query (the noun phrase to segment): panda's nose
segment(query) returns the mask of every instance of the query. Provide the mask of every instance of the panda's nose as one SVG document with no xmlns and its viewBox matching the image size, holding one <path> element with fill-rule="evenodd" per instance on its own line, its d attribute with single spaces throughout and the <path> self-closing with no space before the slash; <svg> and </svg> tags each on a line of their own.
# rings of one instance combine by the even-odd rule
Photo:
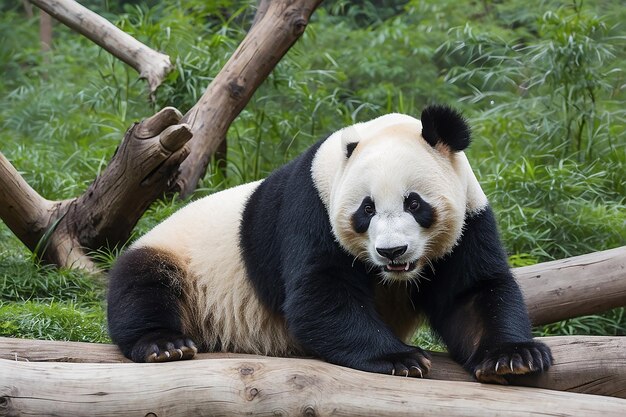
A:
<svg viewBox="0 0 626 417">
<path fill-rule="evenodd" d="M 392 261 L 394 260 L 406 252 L 408 245 L 403 245 L 405 246 L 400 246 L 389 248 L 376 248 L 376 251 L 382 256 Z"/>
</svg>

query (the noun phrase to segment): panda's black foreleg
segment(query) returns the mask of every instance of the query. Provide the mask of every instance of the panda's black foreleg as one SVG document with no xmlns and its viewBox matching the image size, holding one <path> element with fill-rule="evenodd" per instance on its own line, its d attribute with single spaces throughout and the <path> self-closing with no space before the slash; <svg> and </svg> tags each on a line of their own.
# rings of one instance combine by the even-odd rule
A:
<svg viewBox="0 0 626 417">
<path fill-rule="evenodd" d="M 311 353 L 331 363 L 365 371 L 406 376 L 421 377 L 427 374 L 431 365 L 429 354 L 419 348 L 407 345 L 398 339 L 380 317 L 374 308 L 373 289 L 367 284 L 368 279 L 340 269 L 329 269 L 323 271 L 311 272 L 289 282 L 286 289 L 286 298 L 283 308 L 289 329 L 301 345 Z"/>
<path fill-rule="evenodd" d="M 121 256 L 109 274 L 108 311 L 108 326 L 111 339 L 118 345 L 125 356 L 136 362 L 159 362 L 192 358 L 197 351 L 194 342 L 182 333 L 181 316 L 179 308 L 182 289 L 182 270 L 177 264 L 174 258 L 167 253 L 148 248 L 141 248 L 128 251 Z"/>
<path fill-rule="evenodd" d="M 551 366 L 552 358 L 550 350 L 545 344 L 532 340 L 531 325 L 521 291 L 508 267 L 507 260 L 500 243 L 494 218 L 489 206 L 485 210 L 466 219 L 466 226 L 462 239 L 448 258 L 434 265 L 435 278 L 420 289 L 424 291 L 415 302 L 423 307 L 433 328 L 444 340 L 452 357 L 481 382 L 491 382 L 506 383 L 509 375 L 544 371 Z"/>
<path fill-rule="evenodd" d="M 530 330 L 530 325 L 520 291 L 511 279 L 493 278 L 489 284 L 475 289 L 468 292 L 446 308 L 442 306 L 438 314 L 430 314 L 431 325 L 444 340 L 452 357 L 481 382 L 507 383 L 507 375 L 545 371 L 550 367 L 552 360 L 550 349 L 542 343 L 533 340 Z"/>
</svg>

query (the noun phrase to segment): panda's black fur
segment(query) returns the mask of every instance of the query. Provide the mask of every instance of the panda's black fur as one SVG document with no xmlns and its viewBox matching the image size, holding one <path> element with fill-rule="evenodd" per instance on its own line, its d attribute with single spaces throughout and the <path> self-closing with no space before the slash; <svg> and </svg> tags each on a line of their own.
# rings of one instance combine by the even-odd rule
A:
<svg viewBox="0 0 626 417">
<path fill-rule="evenodd" d="M 344 252 L 335 241 L 324 205 L 319 198 L 310 175 L 312 161 L 320 144 L 319 142 L 298 158 L 274 172 L 259 187 L 251 197 L 244 211 L 241 232 L 242 251 L 250 278 L 263 301 L 277 312 L 288 318 L 289 330 L 308 352 L 337 364 L 377 372 L 384 372 L 389 359 L 404 355 L 413 364 L 413 353 L 421 350 L 402 343 L 381 319 L 375 309 L 372 293 L 374 282 L 365 265 Z"/>
<path fill-rule="evenodd" d="M 324 141 L 320 141 L 294 160 L 276 171 L 255 188 L 245 204 L 239 230 L 241 256 L 256 295 L 272 314 L 284 318 L 289 333 L 306 354 L 312 354 L 332 363 L 372 372 L 419 376 L 429 372 L 430 361 L 427 353 L 400 340 L 378 310 L 374 294 L 379 281 L 376 269 L 345 251 L 338 242 L 329 220 L 328 208 L 321 199 L 311 174 L 314 159 Z M 425 268 L 419 282 L 402 282 L 415 315 L 423 312 L 447 346 L 452 357 L 482 382 L 503 382 L 507 374 L 542 371 L 551 365 L 550 349 L 532 340 L 530 323 L 522 295 L 509 269 L 492 212 L 488 205 L 479 210 L 466 213 L 462 235 L 452 250 Z M 134 248 L 122 255 L 110 273 L 108 304 L 109 332 L 126 356 L 136 361 L 157 361 L 189 358 L 195 354 L 197 342 L 183 332 L 183 322 L 190 317 L 184 314 L 181 301 L 194 288 L 186 288 L 185 272 L 169 255 L 148 247 Z M 454 152 L 463 150 L 469 143 L 469 129 L 460 115 L 446 107 L 429 107 L 422 115 L 423 137 L 431 146 L 444 145 Z M 345 158 L 351 158 L 359 144 L 347 143 Z M 431 218 L 421 218 L 423 228 L 436 221 L 436 212 L 432 208 Z M 208 350 L 229 349 L 219 344 L 201 347 Z"/>
</svg>

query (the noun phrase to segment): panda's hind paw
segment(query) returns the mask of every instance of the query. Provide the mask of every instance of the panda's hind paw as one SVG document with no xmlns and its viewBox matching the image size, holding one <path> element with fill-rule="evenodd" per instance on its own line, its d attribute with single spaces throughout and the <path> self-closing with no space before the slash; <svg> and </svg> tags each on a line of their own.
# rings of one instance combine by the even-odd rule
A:
<svg viewBox="0 0 626 417">
<path fill-rule="evenodd" d="M 148 362 L 153 363 L 192 359 L 198 350 L 195 344 L 191 339 L 180 334 L 166 333 L 152 333 L 143 337 L 135 344 L 131 353 L 131 359 L 136 362 Z"/>
<path fill-rule="evenodd" d="M 519 343 L 507 343 L 489 351 L 478 365 L 474 367 L 474 375 L 479 382 L 507 384 L 506 375 L 518 375 L 537 372 L 542 372 L 548 369 L 551 365 L 553 360 L 549 347 L 540 342 L 530 341 Z"/>
</svg>

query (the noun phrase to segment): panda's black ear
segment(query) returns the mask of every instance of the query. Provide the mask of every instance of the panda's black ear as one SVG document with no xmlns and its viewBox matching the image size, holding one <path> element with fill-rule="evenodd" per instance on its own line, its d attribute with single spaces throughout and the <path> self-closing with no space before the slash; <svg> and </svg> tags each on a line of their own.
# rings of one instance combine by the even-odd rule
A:
<svg viewBox="0 0 626 417">
<path fill-rule="evenodd" d="M 353 142 L 346 144 L 346 159 L 350 158 L 355 148 L 357 147 L 358 143 L 359 142 Z"/>
<path fill-rule="evenodd" d="M 470 140 L 470 129 L 467 123 L 461 114 L 447 106 L 437 105 L 433 105 L 425 108 L 421 115 L 421 120 L 423 128 L 422 133 L 423 138 L 433 147 L 440 143 L 446 146 L 451 150 L 455 152 L 461 151 L 468 147 Z"/>
<path fill-rule="evenodd" d="M 341 140 L 343 152 L 347 161 L 351 156 L 358 145 L 361 139 L 358 132 L 354 126 L 350 126 L 341 130 Z"/>
</svg>

